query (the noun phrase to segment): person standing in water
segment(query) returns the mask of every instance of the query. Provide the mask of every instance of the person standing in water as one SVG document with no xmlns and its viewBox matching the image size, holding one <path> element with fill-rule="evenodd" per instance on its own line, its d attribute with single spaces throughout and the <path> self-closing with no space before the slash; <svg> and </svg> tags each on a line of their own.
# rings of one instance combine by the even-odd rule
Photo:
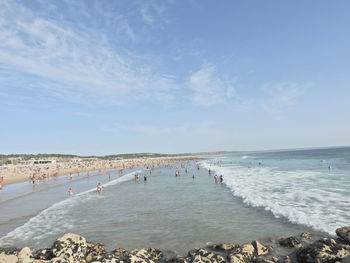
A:
<svg viewBox="0 0 350 263">
<path fill-rule="evenodd" d="M 220 183 L 223 183 L 223 177 L 224 176 L 220 175 Z"/>
<path fill-rule="evenodd" d="M 103 190 L 103 187 L 100 182 L 99 184 L 98 182 L 97 189 L 98 194 L 101 194 Z"/>
<path fill-rule="evenodd" d="M 68 193 L 70 197 L 74 195 L 74 190 L 73 192 L 72 188 L 69 188 Z"/>
<path fill-rule="evenodd" d="M 144 175 L 144 182 L 147 182 L 147 175 Z"/>
<path fill-rule="evenodd" d="M 218 176 L 216 175 L 215 174 L 214 179 L 215 184 L 219 183 L 218 182 Z"/>
</svg>

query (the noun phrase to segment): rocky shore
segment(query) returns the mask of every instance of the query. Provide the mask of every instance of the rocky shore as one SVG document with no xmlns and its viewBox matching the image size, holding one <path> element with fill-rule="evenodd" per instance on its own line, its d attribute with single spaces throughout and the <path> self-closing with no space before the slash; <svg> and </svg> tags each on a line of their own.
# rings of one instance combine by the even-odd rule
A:
<svg viewBox="0 0 350 263">
<path fill-rule="evenodd" d="M 294 262 L 301 263 L 318 263 L 325 262 L 329 263 L 342 262 L 350 263 L 350 225 L 336 230 L 337 238 L 325 238 L 314 240 L 309 232 L 302 232 L 299 237 L 292 236 L 292 237 L 272 239 L 264 244 L 257 241 L 241 245 L 230 243 L 226 243 L 210 245 L 204 248 L 196 248 L 189 251 L 186 256 L 181 256 L 171 251 L 161 251 L 156 248 L 151 248 L 135 249 L 130 251 L 120 248 L 108 252 L 104 245 L 87 242 L 85 238 L 76 234 L 68 233 L 57 239 L 54 243 L 51 248 L 40 249 L 33 251 L 28 247 L 20 249 L 16 248 L 0 248 L 0 263 L 113 263 L 227 263 L 290 263 Z"/>
</svg>

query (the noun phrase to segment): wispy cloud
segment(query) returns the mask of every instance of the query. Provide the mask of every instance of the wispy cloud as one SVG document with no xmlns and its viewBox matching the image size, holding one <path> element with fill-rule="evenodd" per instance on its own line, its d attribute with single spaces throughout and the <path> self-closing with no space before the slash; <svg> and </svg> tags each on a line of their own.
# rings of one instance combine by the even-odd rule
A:
<svg viewBox="0 0 350 263">
<path fill-rule="evenodd" d="M 165 97 L 169 99 L 172 90 L 177 88 L 174 79 L 160 74 L 146 61 L 127 49 L 115 47 L 115 39 L 122 38 L 135 39 L 136 35 L 130 21 L 126 20 L 122 14 L 114 14 L 115 19 L 103 23 L 111 23 L 115 28 L 117 35 L 112 39 L 102 30 L 97 30 L 89 24 L 89 20 L 95 11 L 90 9 L 78 2 L 73 1 L 72 5 L 79 5 L 80 23 L 69 22 L 69 20 L 61 21 L 60 16 L 53 17 L 48 14 L 57 7 L 53 5 L 46 13 L 41 8 L 40 12 L 26 6 L 20 2 L 3 0 L 0 4 L 0 65 L 17 73 L 29 74 L 40 77 L 44 85 L 37 85 L 42 89 L 53 90 L 53 94 L 68 100 L 78 99 L 77 94 L 84 94 L 83 100 L 94 100 L 100 98 L 111 103 L 120 104 L 151 97 L 154 100 L 162 101 Z M 156 19 L 153 9 L 142 7 L 144 14 Z M 109 19 L 107 15 L 99 19 Z"/>
<path fill-rule="evenodd" d="M 224 103 L 232 99 L 235 95 L 235 91 L 234 87 L 235 79 L 228 78 L 220 74 L 219 73 L 214 65 L 210 64 L 204 64 L 199 70 L 190 75 L 188 80 L 188 84 L 189 88 L 193 91 L 193 102 L 198 105 L 203 106 L 209 106 L 217 104 Z"/>
<path fill-rule="evenodd" d="M 309 83 L 282 82 L 280 83 L 268 84 L 264 85 L 261 89 L 267 96 L 267 98 L 262 104 L 263 109 L 267 112 L 274 115 L 279 115 L 283 111 L 285 107 L 292 105 L 296 103 L 297 99 L 304 91 L 312 85 Z"/>
</svg>

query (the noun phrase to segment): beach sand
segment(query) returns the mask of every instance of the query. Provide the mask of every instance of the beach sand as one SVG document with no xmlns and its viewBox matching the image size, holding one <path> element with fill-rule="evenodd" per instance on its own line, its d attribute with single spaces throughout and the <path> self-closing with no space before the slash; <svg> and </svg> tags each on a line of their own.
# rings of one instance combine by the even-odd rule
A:
<svg viewBox="0 0 350 263">
<path fill-rule="evenodd" d="M 83 172 L 95 171 L 119 168 L 131 168 L 139 166 L 150 167 L 157 165 L 179 161 L 196 160 L 203 158 L 203 156 L 195 155 L 188 155 L 186 156 L 163 157 L 151 158 L 140 158 L 116 160 L 90 160 L 86 161 L 84 160 L 76 162 L 72 161 L 66 162 L 59 162 L 51 164 L 35 164 L 25 165 L 21 164 L 17 165 L 11 165 L 3 166 L 3 168 L 0 172 L 0 184 L 3 186 L 16 183 L 24 182 L 33 179 L 37 182 L 63 175 L 75 174 Z"/>
</svg>

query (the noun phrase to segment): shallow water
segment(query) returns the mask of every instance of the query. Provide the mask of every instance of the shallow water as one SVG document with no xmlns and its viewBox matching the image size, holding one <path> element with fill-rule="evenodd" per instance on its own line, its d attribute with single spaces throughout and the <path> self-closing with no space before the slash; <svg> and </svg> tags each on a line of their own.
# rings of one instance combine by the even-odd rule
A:
<svg viewBox="0 0 350 263">
<path fill-rule="evenodd" d="M 122 247 L 128 249 L 140 247 L 157 247 L 161 249 L 173 250 L 184 255 L 190 248 L 204 246 L 209 242 L 217 243 L 224 242 L 246 242 L 255 239 L 263 240 L 270 236 L 289 236 L 305 231 L 310 231 L 317 235 L 325 234 L 303 225 L 290 223 L 286 217 L 277 218 L 270 212 L 262 208 L 252 207 L 244 203 L 241 198 L 232 195 L 231 188 L 223 184 L 215 184 L 212 178 L 206 169 L 197 170 L 196 163 L 192 162 L 188 164 L 188 174 L 176 164 L 181 171 L 181 177 L 175 177 L 175 168 L 159 167 L 150 174 L 144 169 L 141 174 L 149 174 L 147 183 L 134 181 L 132 172 L 120 178 L 115 171 L 108 171 L 112 175 L 109 183 L 107 175 L 101 175 L 97 174 L 87 179 L 69 180 L 64 184 L 50 185 L 50 189 L 38 191 L 0 204 L 1 213 L 0 220 L 1 246 L 21 246 L 28 245 L 35 248 L 50 246 L 56 237 L 66 232 L 73 232 L 83 235 L 89 240 L 95 242 L 102 242 L 111 248 Z M 98 195 L 94 189 L 98 181 L 106 183 L 103 195 Z M 70 187 L 81 193 L 71 198 L 67 198 L 67 190 Z"/>
</svg>

